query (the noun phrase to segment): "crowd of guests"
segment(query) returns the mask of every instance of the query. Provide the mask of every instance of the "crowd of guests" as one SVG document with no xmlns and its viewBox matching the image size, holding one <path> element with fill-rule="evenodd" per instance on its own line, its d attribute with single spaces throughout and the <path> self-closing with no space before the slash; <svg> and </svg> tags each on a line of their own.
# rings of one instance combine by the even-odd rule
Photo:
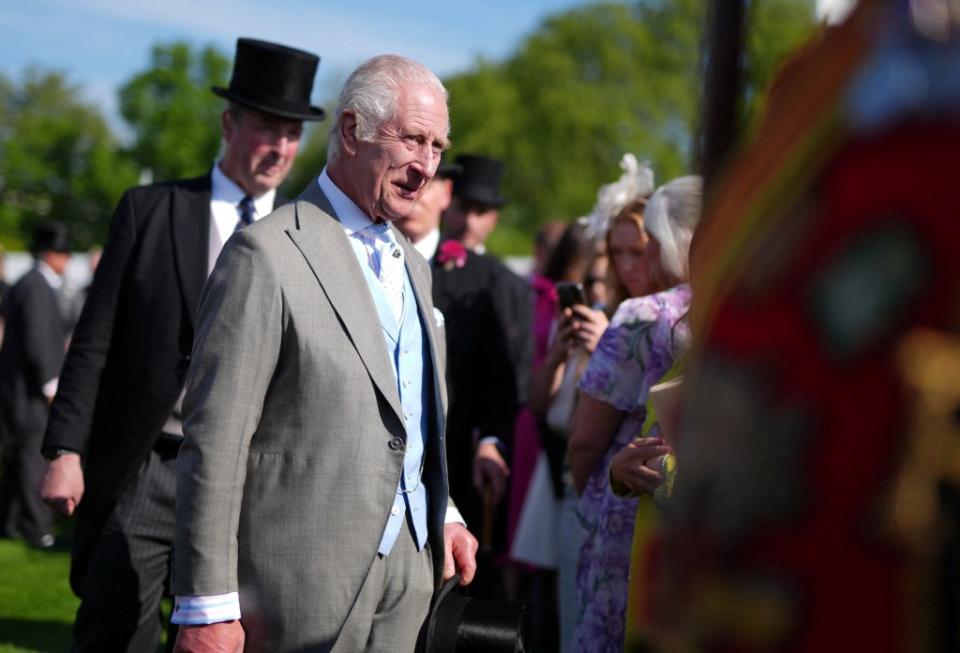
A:
<svg viewBox="0 0 960 653">
<path fill-rule="evenodd" d="M 601 189 L 594 214 L 574 221 L 549 223 L 536 235 L 534 269 L 524 278 L 484 250 L 506 200 L 500 189 L 507 171 L 498 159 L 480 154 L 463 154 L 437 167 L 408 213 L 394 224 L 430 266 L 433 301 L 445 341 L 446 455 L 450 494 L 461 521 L 479 538 L 479 563 L 471 594 L 493 600 L 530 600 L 535 615 L 534 647 L 601 651 L 623 642 L 631 534 L 638 500 L 614 495 L 608 473 L 612 457 L 628 445 L 652 459 L 670 452 L 663 441 L 641 437 L 650 388 L 676 363 L 687 344 L 687 250 L 699 211 L 700 186 L 697 178 L 680 178 L 655 191 L 652 170 L 625 156 L 623 178 Z M 276 191 L 294 161 L 303 120 L 320 120 L 324 112 L 309 105 L 309 83 L 317 63 L 312 54 L 241 38 L 231 87 L 213 89 L 230 102 L 223 119 L 224 151 L 211 173 L 199 179 L 132 189 L 121 202 L 79 325 L 57 298 L 70 247 L 64 224 L 41 224 L 34 237 L 35 267 L 5 295 L 6 335 L 1 356 L 5 441 L 4 530 L 44 549 L 54 542 L 53 510 L 77 517 L 71 584 L 82 600 L 74 632 L 74 650 L 140 650 L 159 636 L 158 605 L 170 582 L 177 459 L 184 458 L 184 376 L 191 361 L 190 335 L 199 328 L 196 306 L 203 282 L 231 235 L 262 218 L 283 202 Z M 664 475 L 639 461 L 624 483 L 634 491 L 652 493 Z M 264 100 L 255 90 L 266 74 L 287 75 L 290 97 Z M 179 599 L 173 620 L 184 626 L 219 609 Z M 342 143 L 334 138 L 328 167 L 336 180 Z M 328 197 L 337 197 L 328 183 L 325 172 L 318 183 Z M 415 518 L 410 524 L 415 543 L 421 535 Z M 416 493 L 402 481 L 398 496 Z M 172 215 L 169 223 L 152 215 Z"/>
<path fill-rule="evenodd" d="M 296 199 L 277 192 L 297 155 L 303 123 L 326 118 L 310 101 L 317 56 L 263 40 L 239 39 L 230 87 L 212 89 L 229 102 L 221 119 L 223 150 L 206 175 L 129 189 L 117 207 L 103 256 L 77 322 L 57 293 L 70 248 L 63 224 L 41 224 L 34 236 L 35 267 L 2 296 L 6 332 L 0 352 L 0 416 L 4 439 L 3 529 L 42 549 L 53 544 L 52 512 L 75 518 L 70 582 L 80 600 L 72 651 L 153 651 L 163 628 L 176 651 L 447 651 L 469 619 L 478 650 L 597 651 L 718 648 L 757 650 L 819 639 L 832 629 L 802 628 L 797 595 L 821 598 L 803 608 L 813 624 L 836 624 L 830 585 L 783 581 L 817 577 L 808 550 L 834 561 L 815 528 L 765 540 L 770 524 L 793 523 L 802 494 L 821 478 L 794 479 L 815 417 L 838 441 L 856 431 L 849 404 L 804 412 L 789 403 L 807 391 L 825 405 L 850 384 L 870 398 L 874 380 L 892 397 L 884 425 L 907 423 L 893 346 L 880 348 L 877 323 L 897 335 L 907 322 L 894 310 L 903 297 L 947 296 L 924 284 L 917 247 L 956 241 L 955 224 L 944 228 L 943 198 L 901 223 L 852 192 L 865 168 L 880 177 L 900 141 L 859 142 L 870 157 L 816 140 L 791 144 L 803 158 L 826 150 L 841 166 L 817 188 L 837 201 L 824 209 L 867 233 L 838 261 L 818 256 L 835 245 L 809 246 L 814 263 L 789 277 L 781 267 L 807 261 L 791 248 L 823 226 L 786 224 L 820 198 L 787 213 L 775 205 L 793 179 L 763 165 L 763 144 L 801 133 L 778 113 L 762 126 L 770 136 L 727 180 L 710 221 L 701 229 L 703 181 L 689 174 L 656 185 L 654 169 L 624 154 L 620 179 L 601 187 L 589 215 L 545 223 L 535 237 L 532 270 L 520 276 L 485 248 L 507 200 L 501 189 L 510 168 L 483 152 L 448 158 L 446 91 L 433 73 L 410 59 L 385 54 L 366 61 L 345 81 L 331 123 L 327 164 Z M 869 587 L 899 588 L 881 569 L 904 562 L 886 547 L 885 556 L 839 556 L 875 572 L 838 587 L 880 613 L 894 605 Z M 923 172 L 942 193 L 957 130 L 935 131 L 924 121 L 910 137 L 934 157 Z M 794 83 L 819 88 L 821 76 L 806 55 L 771 100 L 778 107 Z M 855 493 L 839 455 L 823 471 L 837 497 Z M 933 301 L 919 325 L 947 330 L 953 305 Z M 762 289 L 812 279 L 807 304 Z M 806 307 L 819 322 L 822 348 L 783 326 L 804 324 Z M 766 300 L 756 311 L 771 327 L 744 335 L 743 305 Z M 886 24 L 879 2 L 853 14 L 861 28 Z M 940 365 L 954 354 L 925 331 L 920 343 Z M 857 530 L 839 521 L 850 550 L 877 549 Z M 788 399 L 781 376 L 816 362 L 834 374 L 793 375 Z M 890 205 L 908 206 L 914 195 L 902 184 L 889 183 Z M 444 610 L 459 583 L 478 603 Z M 936 72 L 941 53 L 921 46 L 919 59 Z M 690 272 L 694 236 L 700 244 L 699 274 Z M 176 597 L 169 621 L 159 607 L 163 596 Z M 758 280 L 737 267 L 745 264 L 771 273 Z M 857 506 L 884 506 L 873 489 Z M 823 507 L 803 514 L 814 521 L 835 514 Z M 774 553 L 751 558 L 745 541 Z M 765 367 L 747 360 L 762 343 Z M 814 539 L 804 551 L 789 549 L 800 538 Z M 894 454 L 863 459 L 879 468 Z M 955 259 L 939 278 L 955 281 Z M 781 576 L 763 575 L 775 559 Z M 534 628 L 523 628 L 523 603 Z M 932 448 L 948 451 L 946 435 Z M 907 52 L 920 41 L 897 42 Z"/>
<path fill-rule="evenodd" d="M 699 212 L 700 180 L 686 176 L 655 190 L 652 170 L 625 156 L 623 178 L 601 189 L 594 213 L 577 221 L 548 223 L 537 235 L 533 270 L 522 278 L 485 249 L 506 199 L 500 191 L 506 170 L 500 160 L 480 154 L 465 154 L 439 165 L 408 214 L 394 224 L 430 266 L 433 300 L 445 340 L 446 454 L 450 494 L 461 520 L 479 539 L 479 563 L 471 594 L 493 600 L 530 600 L 534 613 L 533 647 L 604 651 L 622 645 L 636 497 L 620 498 L 611 487 L 611 459 L 627 446 L 643 454 L 622 482 L 634 492 L 652 494 L 664 478 L 663 470 L 642 464 L 670 452 L 658 438 L 641 438 L 650 389 L 679 359 L 687 343 L 687 251 Z M 144 650 L 159 634 L 158 606 L 170 583 L 177 459 L 184 458 L 184 375 L 192 360 L 188 335 L 198 330 L 196 307 L 203 282 L 230 236 L 268 214 L 283 202 L 276 191 L 294 161 L 303 120 L 320 120 L 324 112 L 310 105 L 304 71 L 311 77 L 317 61 L 308 53 L 241 38 L 231 88 L 213 90 L 230 101 L 223 120 L 224 151 L 211 173 L 202 178 L 133 189 L 120 203 L 101 266 L 67 352 L 76 317 L 57 300 L 70 248 L 64 224 L 41 224 L 34 237 L 35 267 L 5 295 L 7 333 L 0 356 L 6 441 L 3 500 L 5 532 L 44 549 L 54 542 L 53 510 L 80 518 L 74 533 L 71 584 L 82 600 L 74 631 L 74 650 Z M 193 615 L 233 616 L 190 597 L 179 600 L 173 620 L 183 626 L 198 623 Z M 254 88 L 269 71 L 286 75 L 294 98 L 262 99 Z M 332 147 L 329 168 L 336 174 L 340 149 Z M 419 543 L 419 523 L 411 521 L 413 540 Z M 416 492 L 402 481 L 398 496 Z M 152 215 L 173 215 L 172 224 Z"/>
<path fill-rule="evenodd" d="M 532 601 L 537 647 L 567 651 L 623 650 L 634 526 L 641 496 L 652 497 L 667 480 L 670 449 L 647 410 L 652 387 L 677 371 L 690 340 L 686 319 L 691 297 L 688 259 L 690 243 L 701 211 L 701 179 L 683 176 L 656 189 L 652 170 L 626 155 L 621 179 L 600 189 L 594 213 L 564 225 L 549 223 L 538 234 L 536 266 L 528 279 L 535 308 L 529 334 L 533 344 L 528 396 L 516 418 L 512 440 L 506 538 L 501 547 L 508 566 L 501 571 L 515 583 L 506 589 Z M 622 478 L 611 477 L 611 469 L 621 472 Z M 616 461 L 627 450 L 631 459 Z"/>
</svg>

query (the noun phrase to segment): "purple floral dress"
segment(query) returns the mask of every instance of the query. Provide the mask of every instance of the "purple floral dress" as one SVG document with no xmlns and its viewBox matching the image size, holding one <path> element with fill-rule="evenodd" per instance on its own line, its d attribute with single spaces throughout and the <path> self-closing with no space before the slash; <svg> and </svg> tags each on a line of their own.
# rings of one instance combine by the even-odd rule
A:
<svg viewBox="0 0 960 653">
<path fill-rule="evenodd" d="M 575 630 L 575 650 L 579 652 L 623 653 L 631 547 L 638 500 L 617 497 L 611 491 L 608 479 L 609 463 L 614 455 L 640 433 L 645 419 L 649 389 L 668 371 L 689 342 L 689 331 L 683 318 L 689 307 L 691 292 L 687 283 L 668 290 L 648 296 L 626 300 L 620 306 L 598 344 L 579 383 L 580 390 L 625 412 L 625 418 L 600 462 L 592 473 L 578 506 L 578 522 L 585 532 L 585 540 L 579 556 L 577 574 L 578 597 L 580 610 Z"/>
</svg>

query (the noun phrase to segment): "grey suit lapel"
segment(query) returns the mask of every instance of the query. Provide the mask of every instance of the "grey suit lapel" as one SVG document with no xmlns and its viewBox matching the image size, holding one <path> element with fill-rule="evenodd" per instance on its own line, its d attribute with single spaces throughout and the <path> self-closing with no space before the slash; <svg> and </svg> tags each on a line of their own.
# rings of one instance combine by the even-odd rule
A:
<svg viewBox="0 0 960 653">
<path fill-rule="evenodd" d="M 297 228 L 286 231 L 303 255 L 344 326 L 371 377 L 394 411 L 400 423 L 404 423 L 399 394 L 392 366 L 389 359 L 376 308 L 361 270 L 342 226 L 334 217 L 333 209 L 316 184 L 311 184 L 296 202 Z"/>
</svg>

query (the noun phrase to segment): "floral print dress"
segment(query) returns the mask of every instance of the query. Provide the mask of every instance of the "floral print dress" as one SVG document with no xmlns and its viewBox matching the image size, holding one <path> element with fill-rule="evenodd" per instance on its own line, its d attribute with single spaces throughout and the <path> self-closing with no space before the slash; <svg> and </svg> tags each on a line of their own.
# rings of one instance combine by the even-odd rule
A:
<svg viewBox="0 0 960 653">
<path fill-rule="evenodd" d="M 653 295 L 626 300 L 619 307 L 592 356 L 579 384 L 580 390 L 623 411 L 626 415 L 606 452 L 592 474 L 578 504 L 578 523 L 585 532 L 585 540 L 578 560 L 577 581 L 580 612 L 575 631 L 575 650 L 581 652 L 622 653 L 624 644 L 624 630 L 628 591 L 628 579 L 637 500 L 617 497 L 610 488 L 607 471 L 612 457 L 640 433 L 645 419 L 649 389 L 673 366 L 675 359 L 685 351 L 689 341 L 689 331 L 685 321 L 681 321 L 688 311 L 691 295 L 689 284 L 683 284 Z"/>
</svg>

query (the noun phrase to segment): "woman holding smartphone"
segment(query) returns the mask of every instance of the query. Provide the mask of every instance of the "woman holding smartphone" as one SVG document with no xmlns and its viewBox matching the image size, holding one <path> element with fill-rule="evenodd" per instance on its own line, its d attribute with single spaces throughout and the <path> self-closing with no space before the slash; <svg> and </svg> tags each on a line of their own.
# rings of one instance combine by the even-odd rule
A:
<svg viewBox="0 0 960 653">
<path fill-rule="evenodd" d="M 578 599 L 581 610 L 575 630 L 575 651 L 623 650 L 629 567 L 637 500 L 614 496 L 607 476 L 611 458 L 639 434 L 644 423 L 649 389 L 669 370 L 688 345 L 689 332 L 682 318 L 686 315 L 691 297 L 687 261 L 690 240 L 700 215 L 701 179 L 693 176 L 676 179 L 657 190 L 649 200 L 631 203 L 618 215 L 607 235 L 612 275 L 630 298 L 621 302 L 579 382 L 580 398 L 573 419 L 568 454 L 573 483 L 579 493 L 578 516 L 587 533 L 579 555 L 577 575 Z M 660 440 L 651 438 L 642 454 L 650 459 L 670 452 Z M 653 488 L 662 480 L 660 471 L 648 467 L 640 471 Z M 617 283 L 610 286 L 616 300 Z"/>
<path fill-rule="evenodd" d="M 569 423 L 575 399 L 577 379 L 608 323 L 608 318 L 601 309 L 606 300 L 605 286 L 606 256 L 603 242 L 596 243 L 588 234 L 587 225 L 580 221 L 568 225 L 544 269 L 557 281 L 554 288 L 555 310 L 543 361 L 532 376 L 528 408 L 537 425 L 540 451 L 530 485 L 525 494 L 511 551 L 512 559 L 545 569 L 556 570 L 561 652 L 570 650 L 575 612 L 573 600 L 575 596 L 575 563 L 579 545 L 564 526 L 563 518 L 567 502 L 575 502 L 575 495 L 563 473 Z M 600 283 L 589 283 L 591 277 Z"/>
</svg>

